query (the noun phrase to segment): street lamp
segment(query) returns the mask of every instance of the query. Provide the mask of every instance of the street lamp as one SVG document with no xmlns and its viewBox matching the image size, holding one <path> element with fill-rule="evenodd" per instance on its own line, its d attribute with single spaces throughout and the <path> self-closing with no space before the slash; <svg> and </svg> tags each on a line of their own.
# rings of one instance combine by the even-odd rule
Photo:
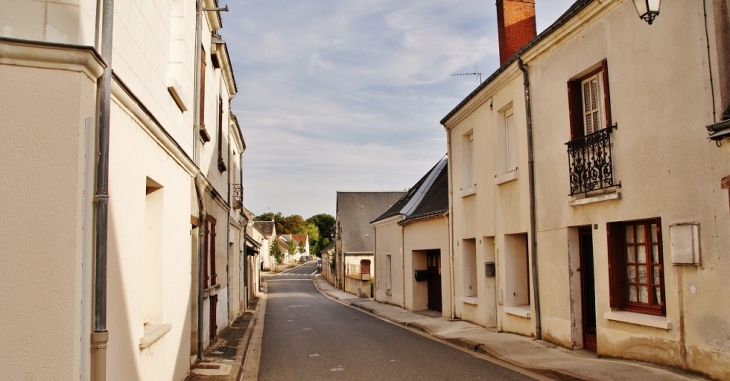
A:
<svg viewBox="0 0 730 381">
<path fill-rule="evenodd" d="M 634 4 L 636 8 L 640 18 L 646 21 L 650 25 L 652 24 L 655 18 L 659 14 L 660 2 L 662 0 L 633 0 Z"/>
</svg>

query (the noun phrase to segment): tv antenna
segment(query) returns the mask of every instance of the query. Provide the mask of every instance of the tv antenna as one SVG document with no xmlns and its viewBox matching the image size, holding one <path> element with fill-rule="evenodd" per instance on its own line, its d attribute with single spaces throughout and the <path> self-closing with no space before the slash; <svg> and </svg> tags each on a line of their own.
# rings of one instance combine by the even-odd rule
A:
<svg viewBox="0 0 730 381">
<path fill-rule="evenodd" d="M 450 75 L 453 76 L 470 76 L 472 75 L 477 76 L 477 80 L 478 78 L 480 85 L 482 82 L 482 74 L 478 69 L 477 67 L 474 67 L 474 72 L 464 73 L 454 73 Z"/>
</svg>

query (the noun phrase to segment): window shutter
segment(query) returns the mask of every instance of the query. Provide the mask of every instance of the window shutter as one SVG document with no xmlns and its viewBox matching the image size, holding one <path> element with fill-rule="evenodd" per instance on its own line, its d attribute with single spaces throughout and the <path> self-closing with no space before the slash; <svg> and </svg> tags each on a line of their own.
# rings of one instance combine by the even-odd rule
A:
<svg viewBox="0 0 730 381">
<path fill-rule="evenodd" d="M 583 115 L 582 96 L 581 81 L 577 80 L 568 81 L 569 112 L 570 124 L 570 139 L 573 140 L 584 136 Z"/>
<path fill-rule="evenodd" d="M 623 308 L 626 304 L 627 299 L 626 278 L 626 272 L 624 226 L 620 223 L 610 223 L 608 226 L 608 250 L 610 301 L 610 308 Z"/>
<path fill-rule="evenodd" d="M 609 80 L 608 71 L 607 60 L 603 60 L 602 63 L 603 90 L 604 102 L 605 113 L 606 127 L 612 126 L 612 120 L 610 102 Z"/>
<path fill-rule="evenodd" d="M 201 60 L 200 71 L 201 69 L 200 78 L 201 76 L 200 83 L 200 118 L 199 123 L 204 125 L 205 91 L 205 83 L 206 61 L 206 56 L 204 48 L 201 47 Z"/>
</svg>

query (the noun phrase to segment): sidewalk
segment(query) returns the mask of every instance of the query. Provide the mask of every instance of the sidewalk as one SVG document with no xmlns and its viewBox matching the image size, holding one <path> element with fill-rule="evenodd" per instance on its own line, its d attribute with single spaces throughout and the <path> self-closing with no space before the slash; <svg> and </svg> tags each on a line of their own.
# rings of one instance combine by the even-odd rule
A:
<svg viewBox="0 0 730 381">
<path fill-rule="evenodd" d="M 364 310 L 392 322 L 419 330 L 434 337 L 451 343 L 492 357 L 512 365 L 553 378 L 568 380 L 626 380 L 657 381 L 705 380 L 705 378 L 677 370 L 634 361 L 610 359 L 600 359 L 593 353 L 582 350 L 569 350 L 549 343 L 510 333 L 501 333 L 464 321 L 454 321 L 440 317 L 430 317 L 423 314 L 407 311 L 399 307 L 364 299 L 335 288 L 317 274 L 313 278 L 315 286 L 325 295 Z"/>
<path fill-rule="evenodd" d="M 254 298 L 249 305 L 250 309 L 245 311 L 243 315 L 237 318 L 231 326 L 226 328 L 215 338 L 215 342 L 205 351 L 205 361 L 199 362 L 191 369 L 191 373 L 186 377 L 184 381 L 237 381 L 241 376 L 243 363 L 254 331 L 260 314 L 259 308 L 265 308 L 265 300 L 260 304 L 260 298 Z"/>
</svg>

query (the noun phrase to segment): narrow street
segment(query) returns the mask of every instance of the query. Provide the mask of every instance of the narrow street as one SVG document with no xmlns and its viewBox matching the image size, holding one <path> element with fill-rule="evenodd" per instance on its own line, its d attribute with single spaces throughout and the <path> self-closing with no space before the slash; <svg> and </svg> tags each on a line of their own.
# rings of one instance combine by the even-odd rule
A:
<svg viewBox="0 0 730 381">
<path fill-rule="evenodd" d="M 316 267 L 315 263 L 311 262 L 292 271 L 267 278 L 267 303 L 259 372 L 259 380 L 342 380 L 445 380 L 449 379 L 480 380 L 529 380 L 534 378 L 499 366 L 481 357 L 436 341 L 325 297 L 316 289 L 310 278 Z"/>
</svg>

